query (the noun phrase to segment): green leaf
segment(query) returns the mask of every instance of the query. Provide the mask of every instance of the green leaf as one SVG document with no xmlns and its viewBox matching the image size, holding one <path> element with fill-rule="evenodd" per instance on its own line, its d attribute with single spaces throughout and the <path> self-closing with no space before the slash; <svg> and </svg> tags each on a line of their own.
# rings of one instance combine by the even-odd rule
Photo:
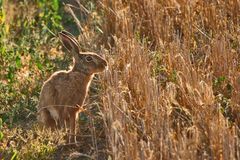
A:
<svg viewBox="0 0 240 160">
<path fill-rule="evenodd" d="M 8 70 L 7 76 L 6 74 L 8 80 L 13 81 L 14 77 L 14 69 L 11 65 L 10 67 L 9 65 Z"/>
<path fill-rule="evenodd" d="M 17 157 L 17 151 L 14 151 L 14 153 L 12 157 L 11 156 L 11 160 L 15 160 Z"/>
<path fill-rule="evenodd" d="M 40 63 L 42 62 L 37 61 L 36 64 L 39 70 L 42 70 L 43 68 L 42 64 Z"/>
<path fill-rule="evenodd" d="M 58 11 L 59 8 L 59 4 L 58 0 L 53 0 L 53 7 L 54 11 Z"/>
<path fill-rule="evenodd" d="M 220 76 L 219 78 L 218 76 L 218 80 L 221 84 L 221 82 L 225 81 L 226 77 L 224 76 Z"/>
<path fill-rule="evenodd" d="M 21 59 L 18 55 L 15 60 L 16 66 L 16 68 L 20 68 L 21 66 Z"/>
<path fill-rule="evenodd" d="M 0 132 L 0 142 L 3 138 L 3 134 L 4 133 Z"/>
</svg>

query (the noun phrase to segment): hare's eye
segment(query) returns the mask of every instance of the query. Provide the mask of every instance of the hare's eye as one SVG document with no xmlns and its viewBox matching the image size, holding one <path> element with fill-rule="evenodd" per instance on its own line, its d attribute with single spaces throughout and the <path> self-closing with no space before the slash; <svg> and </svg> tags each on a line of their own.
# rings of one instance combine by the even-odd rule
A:
<svg viewBox="0 0 240 160">
<path fill-rule="evenodd" d="M 86 56 L 85 58 L 87 62 L 91 62 L 93 60 L 91 56 Z"/>
</svg>

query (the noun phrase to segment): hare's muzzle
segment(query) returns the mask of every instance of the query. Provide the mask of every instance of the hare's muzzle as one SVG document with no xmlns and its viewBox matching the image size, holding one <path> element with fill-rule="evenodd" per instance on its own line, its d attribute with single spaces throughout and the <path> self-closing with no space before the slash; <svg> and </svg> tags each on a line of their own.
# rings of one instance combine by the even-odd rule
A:
<svg viewBox="0 0 240 160">
<path fill-rule="evenodd" d="M 107 61 L 105 59 L 103 62 L 104 67 L 107 68 L 108 66 Z"/>
<path fill-rule="evenodd" d="M 100 67 L 101 65 L 101 70 L 100 68 L 101 72 L 108 69 L 108 66 L 107 61 L 104 60 L 102 61 Z"/>
</svg>

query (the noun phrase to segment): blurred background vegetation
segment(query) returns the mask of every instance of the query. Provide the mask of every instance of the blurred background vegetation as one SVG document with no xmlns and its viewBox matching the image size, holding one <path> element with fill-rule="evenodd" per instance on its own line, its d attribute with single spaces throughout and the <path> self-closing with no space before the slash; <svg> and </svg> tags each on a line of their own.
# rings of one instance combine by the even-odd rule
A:
<svg viewBox="0 0 240 160">
<path fill-rule="evenodd" d="M 0 110 L 1 124 L 5 124 L 4 128 L 14 128 L 19 124 L 30 124 L 31 122 L 36 120 L 36 114 L 39 92 L 44 79 L 51 71 L 55 70 L 61 66 L 60 60 L 64 57 L 56 53 L 59 48 L 58 42 L 55 36 L 51 34 L 51 32 L 55 33 L 62 29 L 62 18 L 59 10 L 60 4 L 57 0 L 53 1 L 40 0 L 38 1 L 14 1 L 0 1 L 0 40 L 0 51 L 0 91 L 1 89 L 0 98 Z M 1 158 L 10 159 L 19 159 L 17 149 L 23 148 L 17 144 L 12 146 L 10 142 L 8 138 L 12 135 L 8 131 L 1 137 L 7 139 L 1 146 Z M 7 149 L 4 145 L 9 145 Z M 26 156 L 21 155 L 21 159 Z"/>
<path fill-rule="evenodd" d="M 19 122 L 27 117 L 31 116 L 32 112 L 35 112 L 40 88 L 44 78 L 50 71 L 54 70 L 59 66 L 53 61 L 57 61 L 62 58 L 56 53 L 59 47 L 55 36 L 51 34 L 51 32 L 56 33 L 63 28 L 61 22 L 62 18 L 59 11 L 59 1 L 8 1 L 6 2 L 1 2 L 1 78 L 1 110 L 1 114 L 2 120 L 10 125 Z"/>
<path fill-rule="evenodd" d="M 240 159 L 240 96 L 239 92 L 240 86 L 240 67 L 239 63 L 240 47 L 240 2 L 236 0 L 171 0 L 167 1 L 143 0 L 50 0 L 0 0 L 0 159 L 128 159 Z M 80 115 L 79 147 L 64 147 L 64 132 L 45 132 L 39 129 L 36 120 L 38 98 L 42 84 L 54 71 L 66 69 L 71 65 L 72 57 L 65 53 L 56 35 L 62 29 L 69 31 L 75 35 L 79 41 L 83 51 L 94 51 L 104 56 L 109 61 L 109 70 L 99 76 L 95 77 L 87 100 L 89 111 Z"/>
</svg>

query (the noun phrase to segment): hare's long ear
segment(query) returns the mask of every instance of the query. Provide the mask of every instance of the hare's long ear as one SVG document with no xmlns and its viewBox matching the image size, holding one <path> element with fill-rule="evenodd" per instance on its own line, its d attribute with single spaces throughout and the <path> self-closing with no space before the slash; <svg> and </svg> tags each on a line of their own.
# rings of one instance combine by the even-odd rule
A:
<svg viewBox="0 0 240 160">
<path fill-rule="evenodd" d="M 76 39 L 69 33 L 65 31 L 61 31 L 63 32 L 59 32 L 59 34 L 58 34 L 61 41 L 64 46 L 68 51 L 72 53 L 74 57 L 77 57 L 80 51 L 78 43 Z"/>
<path fill-rule="evenodd" d="M 62 31 L 61 32 L 61 33 L 66 35 L 69 36 L 79 47 L 79 44 L 75 37 L 69 32 L 68 32 L 64 30 Z"/>
</svg>

